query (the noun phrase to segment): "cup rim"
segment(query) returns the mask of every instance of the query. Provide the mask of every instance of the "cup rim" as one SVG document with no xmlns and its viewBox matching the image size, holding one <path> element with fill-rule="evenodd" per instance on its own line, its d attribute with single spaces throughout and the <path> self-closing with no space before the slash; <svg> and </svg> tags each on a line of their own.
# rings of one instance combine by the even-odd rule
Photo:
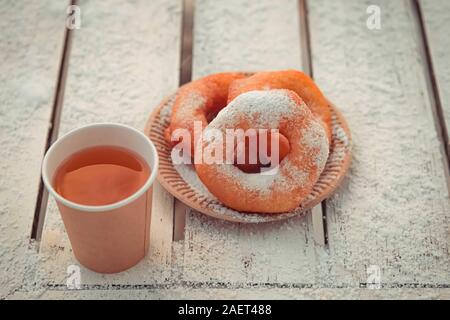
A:
<svg viewBox="0 0 450 320">
<path fill-rule="evenodd" d="M 150 138 L 140 131 L 130 126 L 118 123 L 102 122 L 104 123 L 94 123 L 77 128 L 70 131 L 55 141 L 47 151 L 44 157 L 41 170 L 43 181 L 47 189 L 57 201 L 70 208 L 81 211 L 90 212 L 101 212 L 114 210 L 127 205 L 137 199 L 151 187 L 157 176 L 159 164 L 159 159 L 156 147 L 150 139 Z M 91 127 L 117 127 L 126 129 L 131 131 L 135 134 L 139 135 L 147 141 L 154 156 L 154 165 L 150 168 L 151 172 L 147 180 L 141 188 L 128 197 L 112 204 L 97 206 L 79 204 L 66 199 L 57 193 L 49 179 L 46 170 L 49 156 L 56 147 L 58 145 L 80 131 Z"/>
</svg>

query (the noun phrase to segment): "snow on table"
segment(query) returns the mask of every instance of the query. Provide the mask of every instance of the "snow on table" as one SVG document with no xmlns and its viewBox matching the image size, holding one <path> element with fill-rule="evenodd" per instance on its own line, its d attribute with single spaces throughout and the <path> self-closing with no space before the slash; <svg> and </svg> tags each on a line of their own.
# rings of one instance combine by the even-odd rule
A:
<svg viewBox="0 0 450 320">
<path fill-rule="evenodd" d="M 64 14 L 68 2 L 62 1 L 45 0 L 41 1 L 0 1 L 0 171 L 0 298 L 6 297 L 22 286 L 24 276 L 34 263 L 33 250 L 28 249 L 30 235 L 40 178 L 40 168 L 45 148 L 52 109 L 54 93 L 56 89 L 58 72 L 64 40 L 65 23 Z"/>
<path fill-rule="evenodd" d="M 28 242 L 39 183 L 39 168 L 46 142 L 64 39 L 66 3 L 49 1 L 31 5 L 19 0 L 12 5 L 0 2 L 0 22 L 3 31 L 0 36 L 0 57 L 6 62 L 0 75 L 4 87 L 0 92 L 2 179 L 0 190 L 0 250 L 0 297 L 15 298 L 39 297 L 48 298 L 265 298 L 450 298 L 450 205 L 448 189 L 448 161 L 440 129 L 448 112 L 447 53 L 449 49 L 441 23 L 449 25 L 448 13 L 433 1 L 422 1 L 418 8 L 414 1 L 296 0 L 231 1 L 197 0 L 194 7 L 192 66 L 181 61 L 183 1 L 139 0 L 129 3 L 113 0 L 106 3 L 80 0 L 82 28 L 74 31 L 59 134 L 85 124 L 104 121 L 120 122 L 142 129 L 151 111 L 163 98 L 175 91 L 180 80 L 180 68 L 192 67 L 193 79 L 215 72 L 234 70 L 256 71 L 260 70 L 294 68 L 311 72 L 327 97 L 339 107 L 348 121 L 354 139 L 353 162 L 347 177 L 334 196 L 325 202 L 328 242 L 325 246 L 320 240 L 322 210 L 319 206 L 313 214 L 280 222 L 254 225 L 242 225 L 213 219 L 185 208 L 157 184 L 154 190 L 150 251 L 146 258 L 132 269 L 113 275 L 100 275 L 81 267 L 81 290 L 67 290 L 67 266 L 77 264 L 53 199 L 49 201 L 39 252 Z M 369 5 L 381 8 L 381 29 L 369 29 L 366 24 Z M 426 54 L 428 44 L 439 89 L 434 91 Z M 362 288 L 379 273 L 383 291 Z M 428 42 L 424 41 L 417 9 L 422 10 Z M 436 99 L 444 113 L 436 112 Z M 184 239 L 179 231 L 184 226 Z"/>
</svg>

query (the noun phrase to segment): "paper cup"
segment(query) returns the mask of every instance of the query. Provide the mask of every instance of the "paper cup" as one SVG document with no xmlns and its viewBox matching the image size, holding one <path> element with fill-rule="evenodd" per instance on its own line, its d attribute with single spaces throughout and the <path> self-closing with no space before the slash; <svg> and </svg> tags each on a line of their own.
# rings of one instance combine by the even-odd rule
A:
<svg viewBox="0 0 450 320">
<path fill-rule="evenodd" d="M 99 123 L 90 125 L 71 131 L 56 141 L 47 152 L 43 160 L 42 174 L 45 185 L 56 201 L 69 237 L 75 257 L 83 266 L 100 273 L 116 273 L 127 269 L 135 265 L 146 255 L 149 245 L 149 237 L 152 194 L 152 185 L 157 175 L 158 167 L 158 155 L 155 147 L 149 138 L 142 133 L 126 125 L 107 123 Z M 151 173 L 143 186 L 131 196 L 116 203 L 100 206 L 91 206 L 78 204 L 64 198 L 55 191 L 53 184 L 54 176 L 61 163 L 74 153 L 86 148 L 104 145 L 121 147 L 135 152 L 145 160 L 151 169 Z"/>
</svg>

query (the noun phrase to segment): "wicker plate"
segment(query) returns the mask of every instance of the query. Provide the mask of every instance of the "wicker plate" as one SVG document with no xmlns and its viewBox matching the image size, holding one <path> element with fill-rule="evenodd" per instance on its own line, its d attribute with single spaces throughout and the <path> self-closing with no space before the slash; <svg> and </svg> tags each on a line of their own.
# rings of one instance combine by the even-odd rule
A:
<svg viewBox="0 0 450 320">
<path fill-rule="evenodd" d="M 329 156 L 324 170 L 311 193 L 298 208 L 290 212 L 275 214 L 253 213 L 239 212 L 225 206 L 209 193 L 196 174 L 195 169 L 190 165 L 173 165 L 171 158 L 171 150 L 164 138 L 164 130 L 168 127 L 175 94 L 173 94 L 162 102 L 153 112 L 147 122 L 145 132 L 155 144 L 160 158 L 160 167 L 158 175 L 158 179 L 162 186 L 175 197 L 188 206 L 204 214 L 217 218 L 235 222 L 252 223 L 268 222 L 286 219 L 295 216 L 304 214 L 310 209 L 328 197 L 335 190 L 342 180 L 350 164 L 351 158 L 351 137 L 349 129 L 343 116 L 333 104 L 328 103 L 332 114 L 332 139 Z"/>
</svg>

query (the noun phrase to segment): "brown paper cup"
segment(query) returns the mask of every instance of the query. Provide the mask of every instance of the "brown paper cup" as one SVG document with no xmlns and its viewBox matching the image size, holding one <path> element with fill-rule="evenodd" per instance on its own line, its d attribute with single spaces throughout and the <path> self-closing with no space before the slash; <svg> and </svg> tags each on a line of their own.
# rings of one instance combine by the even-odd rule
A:
<svg viewBox="0 0 450 320">
<path fill-rule="evenodd" d="M 103 123 L 86 126 L 70 132 L 55 142 L 44 157 L 42 172 L 44 182 L 49 191 L 55 198 L 73 249 L 74 255 L 81 264 L 94 271 L 102 273 L 114 273 L 123 271 L 135 265 L 146 255 L 149 245 L 149 237 L 151 210 L 152 191 L 151 187 L 156 177 L 158 169 L 158 156 L 154 145 L 144 134 L 130 127 L 118 124 Z M 151 169 L 151 173 L 145 184 L 132 196 L 113 204 L 102 206 L 89 206 L 77 204 L 62 197 L 54 190 L 52 181 L 58 167 L 67 157 L 80 150 L 100 145 L 108 145 L 126 148 L 139 154 L 147 163 Z"/>
</svg>

